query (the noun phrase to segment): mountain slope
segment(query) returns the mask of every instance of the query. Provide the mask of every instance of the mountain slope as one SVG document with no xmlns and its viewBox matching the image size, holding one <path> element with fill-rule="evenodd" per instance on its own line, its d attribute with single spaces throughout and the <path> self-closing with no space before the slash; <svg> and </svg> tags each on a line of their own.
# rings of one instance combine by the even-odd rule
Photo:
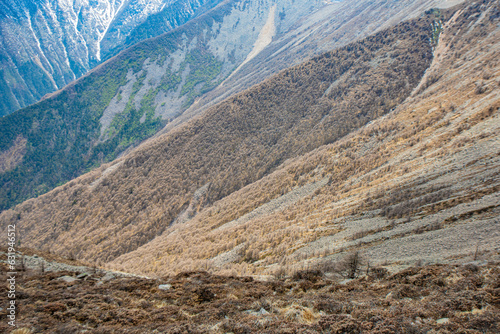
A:
<svg viewBox="0 0 500 334">
<path fill-rule="evenodd" d="M 45 95 L 63 87 L 86 73 L 100 62 L 116 54 L 129 36 L 134 36 L 134 41 L 138 42 L 142 36 L 134 31 L 151 15 L 160 11 L 165 18 L 162 25 L 155 24 L 151 26 L 159 34 L 166 32 L 184 23 L 189 19 L 215 5 L 216 1 L 185 0 L 179 1 L 162 0 L 133 2 L 121 0 L 97 1 L 88 1 L 48 0 L 42 1 L 8 0 L 0 3 L 0 93 L 3 97 L 0 102 L 0 117 L 38 101 Z M 200 9 L 207 2 L 211 4 Z M 147 21 L 150 26 L 152 21 Z"/>
<path fill-rule="evenodd" d="M 497 1 L 475 2 L 446 14 L 433 25 L 437 32 L 442 29 L 434 58 L 421 83 L 409 98 L 392 112 L 337 142 L 285 163 L 272 174 L 214 203 L 183 224 L 172 226 L 148 244 L 111 262 L 111 267 L 157 274 L 203 268 L 229 273 L 292 273 L 297 270 L 330 267 L 344 258 L 346 253 L 357 251 L 372 265 L 412 265 L 425 262 L 471 261 L 481 255 L 493 261 L 500 259 L 500 232 L 498 228 L 500 197 L 500 137 L 500 96 L 499 29 L 500 7 Z"/>
<path fill-rule="evenodd" d="M 288 8 L 282 10 L 279 15 L 281 24 L 280 31 L 266 49 L 240 67 L 220 85 L 198 99 L 183 115 L 167 126 L 169 129 L 228 97 L 252 86 L 281 70 L 300 63 L 305 59 L 347 44 L 388 28 L 402 21 L 417 17 L 430 8 L 445 8 L 463 2 L 459 1 L 418 1 L 411 0 L 394 2 L 382 1 L 343 1 L 325 2 L 326 6 L 299 20 L 291 26 L 286 22 L 282 22 L 281 18 L 296 15 L 293 11 Z"/>
<path fill-rule="evenodd" d="M 0 174 L 0 209 L 4 209 L 17 202 L 41 194 L 97 165 L 105 160 L 113 159 L 126 148 L 155 133 L 171 118 L 178 114 L 183 103 L 190 103 L 201 91 L 210 89 L 250 52 L 253 47 L 241 41 L 241 35 L 233 34 L 228 38 L 227 34 L 234 30 L 235 21 L 239 18 L 245 21 L 252 20 L 255 25 L 264 25 L 268 15 L 259 4 L 242 7 L 238 2 L 225 5 L 171 33 L 143 43 L 124 52 L 95 69 L 91 73 L 37 104 L 0 119 L 0 152 L 9 152 L 19 137 L 28 142 L 23 159 L 17 159 L 18 165 L 10 164 L 11 168 Z M 231 48 L 222 59 L 215 57 L 210 48 L 218 49 L 221 44 Z M 238 28 L 246 40 L 257 39 L 259 30 L 247 32 Z M 173 103 L 176 109 L 170 108 L 171 94 L 175 95 Z M 230 16 L 225 25 L 221 25 L 226 16 Z M 207 41 L 202 41 L 206 33 Z"/>
<path fill-rule="evenodd" d="M 403 4 L 414 4 L 403 11 L 400 3 L 389 4 L 385 1 L 363 1 L 347 6 L 341 3 L 326 4 L 311 0 L 296 1 L 280 0 L 255 2 L 235 1 L 225 2 L 201 16 L 168 33 L 135 45 L 101 65 L 86 76 L 37 104 L 0 119 L 0 158 L 9 156 L 6 152 L 14 151 L 25 154 L 15 160 L 17 164 L 1 162 L 11 167 L 0 174 L 0 209 L 5 209 L 27 198 L 37 196 L 107 161 L 111 161 L 129 147 L 136 145 L 168 124 L 164 131 L 168 131 L 202 111 L 196 106 L 209 106 L 212 100 L 216 101 L 274 73 L 273 67 L 254 67 L 263 59 L 276 59 L 275 63 L 270 60 L 266 63 L 281 68 L 290 61 L 281 61 L 284 55 L 297 60 L 308 58 L 313 52 L 306 44 L 316 45 L 318 50 L 326 51 L 325 47 L 333 47 L 339 37 L 341 45 L 367 34 L 373 25 L 380 27 L 386 25 L 387 15 L 394 14 L 397 19 L 415 15 L 435 2 L 408 0 Z M 367 12 L 376 9 L 385 14 L 363 18 Z M 26 150 L 14 150 L 14 144 L 27 141 Z M 208 95 L 214 88 L 223 86 L 222 94 Z M 286 47 L 282 45 L 281 36 L 287 42 L 298 46 Z M 229 79 L 225 81 L 242 63 L 246 63 Z M 277 47 L 283 52 L 267 53 Z M 313 30 L 309 23 L 319 24 Z M 326 18 L 318 13 L 328 13 Z"/>
<path fill-rule="evenodd" d="M 204 207 L 208 206 L 269 174 L 288 159 L 307 153 L 322 145 L 330 143 L 386 113 L 406 99 L 419 82 L 430 63 L 433 31 L 431 25 L 436 18 L 431 14 L 426 17 L 404 23 L 358 42 L 317 57 L 301 65 L 288 69 L 256 86 L 214 107 L 198 118 L 144 146 L 113 165 L 87 175 L 35 200 L 30 201 L 3 215 L 2 221 L 18 220 L 24 238 L 34 247 L 45 247 L 57 252 L 74 252 L 77 257 L 107 261 L 134 250 L 161 234 L 169 234 L 169 225 L 174 227 L 188 220 Z M 244 214 L 248 207 L 244 205 L 232 215 Z M 279 189 L 284 194 L 291 190 L 293 183 Z"/>
<path fill-rule="evenodd" d="M 146 39 L 158 36 L 174 29 L 189 21 L 189 20 L 206 12 L 217 5 L 222 0 L 180 0 L 164 2 L 159 12 L 151 14 L 143 20 L 137 20 L 140 24 L 131 26 L 130 22 L 127 18 L 135 11 L 129 6 L 128 10 L 121 11 L 112 23 L 101 41 L 101 47 L 103 59 L 108 59 L 122 50 Z"/>
</svg>

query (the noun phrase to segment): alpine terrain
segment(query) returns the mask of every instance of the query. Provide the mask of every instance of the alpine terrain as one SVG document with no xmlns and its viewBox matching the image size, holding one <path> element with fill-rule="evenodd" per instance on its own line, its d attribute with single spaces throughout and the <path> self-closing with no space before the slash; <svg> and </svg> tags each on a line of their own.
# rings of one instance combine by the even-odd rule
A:
<svg viewBox="0 0 500 334">
<path fill-rule="evenodd" d="M 0 93 L 2 97 L 0 101 L 0 117 L 40 100 L 46 94 L 54 92 L 80 77 L 102 61 L 114 55 L 132 41 L 139 41 L 150 36 L 145 33 L 142 26 L 146 25 L 159 34 L 173 29 L 217 4 L 214 0 L 163 0 L 141 1 L 109 0 L 90 1 L 48 0 L 37 1 L 25 0 L 7 0 L 0 2 Z"/>
<path fill-rule="evenodd" d="M 52 96 L 1 119 L 0 165 L 2 176 L 0 226 L 4 232 L 15 227 L 15 248 L 0 250 L 0 261 L 6 281 L 10 252 L 17 251 L 17 330 L 29 333 L 499 333 L 500 315 L 500 4 L 499 0 L 429 2 L 423 1 L 291 2 L 279 1 L 225 1 L 172 31 L 135 44 Z M 9 300 L 5 293 L 0 299 L 6 306 Z M 1 330 L 13 330 L 4 322 Z"/>
<path fill-rule="evenodd" d="M 385 0 L 325 3 L 314 0 L 245 1 L 236 0 L 224 2 L 169 32 L 134 45 L 92 70 L 89 74 L 48 96 L 40 102 L 0 119 L 0 197 L 0 211 L 29 198 L 38 196 L 102 164 L 118 157 L 125 151 L 161 130 L 167 132 L 226 98 L 258 83 L 285 68 L 299 63 L 315 55 L 344 45 L 409 18 L 418 16 L 438 3 L 434 1 L 410 0 L 389 3 Z M 148 28 L 165 25 L 170 19 L 164 11 L 151 16 L 146 22 L 147 26 L 139 25 L 132 36 L 152 37 Z M 60 65 L 65 61 L 53 60 Z"/>
</svg>

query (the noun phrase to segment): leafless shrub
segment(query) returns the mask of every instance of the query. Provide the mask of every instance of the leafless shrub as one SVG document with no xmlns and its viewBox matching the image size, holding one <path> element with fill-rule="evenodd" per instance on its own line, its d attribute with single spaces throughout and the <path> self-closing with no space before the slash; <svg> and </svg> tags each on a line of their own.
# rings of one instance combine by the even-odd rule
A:
<svg viewBox="0 0 500 334">
<path fill-rule="evenodd" d="M 477 272 L 479 271 L 479 267 L 477 265 L 470 263 L 463 265 L 463 268 L 471 272 Z"/>
<path fill-rule="evenodd" d="M 479 95 L 485 93 L 487 90 L 487 85 L 486 85 L 482 82 L 477 82 L 476 84 L 476 88 L 475 93 Z"/>
<path fill-rule="evenodd" d="M 362 230 L 364 231 L 359 231 L 353 234 L 350 238 L 350 240 L 356 240 L 364 237 L 370 234 L 371 231 L 369 230 Z"/>
<path fill-rule="evenodd" d="M 483 79 L 485 80 L 489 80 L 492 76 L 492 75 L 491 71 L 487 70 L 486 69 L 483 73 Z"/>
<path fill-rule="evenodd" d="M 285 275 L 287 274 L 285 269 L 284 266 L 281 265 L 274 271 L 273 276 L 277 279 L 281 279 L 287 276 Z"/>
<path fill-rule="evenodd" d="M 368 275 L 370 277 L 372 277 L 376 279 L 382 279 L 388 276 L 389 273 L 387 269 L 382 267 L 376 267 L 371 269 Z"/>
<path fill-rule="evenodd" d="M 479 241 L 476 245 L 476 247 L 474 255 L 474 261 L 477 261 L 479 254 Z"/>
<path fill-rule="evenodd" d="M 314 303 L 314 308 L 315 310 L 324 312 L 328 314 L 339 314 L 343 312 L 343 303 L 342 303 L 335 299 L 330 297 L 324 296 L 320 296 Z"/>
<path fill-rule="evenodd" d="M 298 271 L 293 274 L 292 279 L 297 280 L 305 280 L 309 281 L 314 282 L 318 281 L 323 275 L 323 271 L 316 269 L 314 270 L 306 270 Z"/>
<path fill-rule="evenodd" d="M 433 192 L 433 188 L 426 190 L 432 193 L 426 195 L 423 190 L 414 190 L 410 189 L 399 191 L 395 191 L 386 201 L 381 201 L 381 205 L 385 207 L 381 210 L 381 215 L 391 219 L 409 216 L 419 211 L 424 206 L 438 202 L 449 197 L 451 193 L 449 189 L 443 189 Z"/>
<path fill-rule="evenodd" d="M 353 279 L 359 276 L 361 270 L 362 260 L 360 254 L 357 250 L 356 252 L 349 254 L 339 263 L 338 270 L 341 275 L 349 279 Z"/>
<path fill-rule="evenodd" d="M 24 254 L 21 258 L 20 268 L 19 270 L 24 272 L 25 271 L 26 271 L 25 261 L 25 257 Z"/>
</svg>

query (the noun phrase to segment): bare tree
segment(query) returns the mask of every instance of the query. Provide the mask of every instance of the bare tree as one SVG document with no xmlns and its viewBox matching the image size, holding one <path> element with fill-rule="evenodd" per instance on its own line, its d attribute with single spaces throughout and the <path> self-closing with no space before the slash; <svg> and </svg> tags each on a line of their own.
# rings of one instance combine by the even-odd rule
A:
<svg viewBox="0 0 500 334">
<path fill-rule="evenodd" d="M 22 272 L 26 271 L 25 260 L 24 254 L 21 258 L 21 264 L 20 271 L 24 271 Z"/>
<path fill-rule="evenodd" d="M 362 258 L 358 250 L 356 252 L 349 254 L 339 263 L 338 268 L 339 273 L 346 278 L 353 279 L 357 277 L 361 274 Z"/>
<path fill-rule="evenodd" d="M 476 247 L 474 255 L 474 261 L 477 261 L 478 260 L 479 250 L 479 241 L 476 245 Z"/>
<path fill-rule="evenodd" d="M 360 269 L 360 261 L 359 252 L 356 251 L 354 254 L 349 255 L 347 259 L 348 273 L 348 278 L 352 279 L 356 278 L 357 275 Z"/>
</svg>

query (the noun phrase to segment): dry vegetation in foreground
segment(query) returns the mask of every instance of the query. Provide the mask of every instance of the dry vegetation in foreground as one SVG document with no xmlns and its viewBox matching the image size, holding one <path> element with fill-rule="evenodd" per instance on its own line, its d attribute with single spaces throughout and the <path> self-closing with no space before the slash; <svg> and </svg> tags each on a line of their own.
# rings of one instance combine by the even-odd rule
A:
<svg viewBox="0 0 500 334">
<path fill-rule="evenodd" d="M 368 274 L 356 279 L 342 282 L 317 270 L 297 272 L 291 277 L 258 282 L 251 277 L 219 276 L 201 272 L 193 272 L 157 279 L 133 278 L 106 278 L 103 273 L 93 273 L 70 282 L 59 279 L 64 276 L 76 277 L 79 273 L 63 272 L 41 273 L 37 271 L 21 272 L 17 282 L 18 330 L 12 332 L 4 320 L 0 324 L 0 331 L 7 333 L 49 333 L 53 334 L 104 333 L 255 333 L 437 333 L 473 334 L 497 333 L 500 329 L 500 268 L 498 262 L 485 265 L 468 264 L 456 266 L 440 265 L 413 267 L 389 276 L 385 268 L 372 268 Z M 7 294 L 0 294 L 0 303 L 5 306 Z M 6 268 L 3 264 L 1 280 L 5 281 Z M 6 318 L 6 309 L 1 309 L 0 316 Z"/>
</svg>

